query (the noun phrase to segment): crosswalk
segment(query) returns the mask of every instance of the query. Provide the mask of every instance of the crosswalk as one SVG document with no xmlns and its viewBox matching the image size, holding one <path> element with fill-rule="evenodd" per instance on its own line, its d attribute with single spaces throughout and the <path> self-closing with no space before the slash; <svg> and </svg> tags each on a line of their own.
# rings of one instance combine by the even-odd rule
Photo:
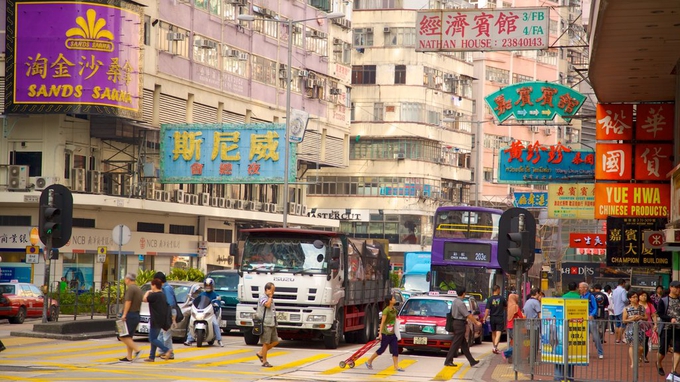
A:
<svg viewBox="0 0 680 382">
<path fill-rule="evenodd" d="M 298 380 L 322 381 L 333 380 L 359 381 L 380 380 L 444 381 L 465 373 L 469 367 L 461 363 L 456 367 L 443 367 L 441 357 L 404 356 L 399 358 L 399 367 L 406 370 L 402 373 L 394 370 L 391 358 L 388 353 L 374 361 L 374 370 L 368 370 L 365 366 L 368 356 L 361 357 L 354 362 L 354 367 L 340 367 L 339 362 L 346 359 L 356 347 L 349 345 L 344 349 L 335 350 L 285 347 L 272 349 L 267 358 L 274 366 L 270 368 L 261 368 L 256 353 L 260 347 L 245 346 L 240 338 L 225 342 L 225 347 L 188 347 L 178 344 L 174 345 L 175 360 L 162 360 L 157 357 L 155 363 L 143 362 L 142 358 L 130 364 L 118 361 L 125 353 L 125 345 L 114 339 L 75 341 L 66 341 L 21 337 L 8 337 L 2 339 L 8 349 L 0 354 L 0 380 L 15 381 L 32 381 L 89 380 L 93 381 L 124 380 L 130 381 L 155 379 L 159 380 L 190 381 L 214 380 L 219 375 L 219 380 L 232 381 L 254 381 L 285 376 L 292 378 L 298 374 Z M 139 341 L 143 358 L 148 357 L 150 348 L 148 342 Z"/>
</svg>

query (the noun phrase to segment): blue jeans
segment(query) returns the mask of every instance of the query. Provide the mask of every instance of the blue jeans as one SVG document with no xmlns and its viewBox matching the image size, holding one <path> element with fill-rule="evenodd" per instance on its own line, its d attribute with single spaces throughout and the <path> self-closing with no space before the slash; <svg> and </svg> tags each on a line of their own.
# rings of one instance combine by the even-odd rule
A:
<svg viewBox="0 0 680 382">
<path fill-rule="evenodd" d="M 598 322 L 594 320 L 589 320 L 588 322 L 589 330 L 596 347 L 598 355 L 603 355 L 603 345 L 600 336 L 600 334 L 598 326 Z"/>
<path fill-rule="evenodd" d="M 163 354 L 171 350 L 165 346 L 163 342 L 159 339 L 159 335 L 163 329 L 150 326 L 149 331 L 149 341 L 151 345 L 150 348 L 149 359 L 155 359 L 156 351 L 159 348 Z"/>
</svg>

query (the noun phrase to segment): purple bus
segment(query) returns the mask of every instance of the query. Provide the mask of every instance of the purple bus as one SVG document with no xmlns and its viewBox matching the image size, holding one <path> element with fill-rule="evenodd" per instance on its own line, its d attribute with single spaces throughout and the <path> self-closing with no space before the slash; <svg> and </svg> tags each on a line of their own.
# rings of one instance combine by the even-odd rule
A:
<svg viewBox="0 0 680 382">
<path fill-rule="evenodd" d="M 446 292 L 454 289 L 461 284 L 467 288 L 467 296 L 472 297 L 478 302 L 481 313 L 484 313 L 486 299 L 490 296 L 493 286 L 497 284 L 504 290 L 504 276 L 498 261 L 497 247 L 499 226 L 502 210 L 470 206 L 442 206 L 437 209 L 434 218 L 434 232 L 431 253 L 431 266 L 430 289 L 434 291 Z"/>
</svg>

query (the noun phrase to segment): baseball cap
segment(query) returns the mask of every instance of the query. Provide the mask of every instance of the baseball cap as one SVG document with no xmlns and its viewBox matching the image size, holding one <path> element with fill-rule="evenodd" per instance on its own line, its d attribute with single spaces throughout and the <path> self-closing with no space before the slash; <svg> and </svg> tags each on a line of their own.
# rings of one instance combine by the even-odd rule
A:
<svg viewBox="0 0 680 382">
<path fill-rule="evenodd" d="M 680 287 L 680 281 L 673 281 L 670 283 L 670 287 Z"/>
</svg>

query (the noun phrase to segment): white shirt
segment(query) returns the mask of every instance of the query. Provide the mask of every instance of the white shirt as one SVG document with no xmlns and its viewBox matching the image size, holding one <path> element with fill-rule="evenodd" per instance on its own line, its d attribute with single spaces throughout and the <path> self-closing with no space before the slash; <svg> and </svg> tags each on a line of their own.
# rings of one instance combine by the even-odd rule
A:
<svg viewBox="0 0 680 382">
<path fill-rule="evenodd" d="M 627 299 L 627 293 L 625 289 L 620 285 L 612 292 L 613 314 L 616 315 L 621 315 L 625 307 L 625 303 Z"/>
</svg>

